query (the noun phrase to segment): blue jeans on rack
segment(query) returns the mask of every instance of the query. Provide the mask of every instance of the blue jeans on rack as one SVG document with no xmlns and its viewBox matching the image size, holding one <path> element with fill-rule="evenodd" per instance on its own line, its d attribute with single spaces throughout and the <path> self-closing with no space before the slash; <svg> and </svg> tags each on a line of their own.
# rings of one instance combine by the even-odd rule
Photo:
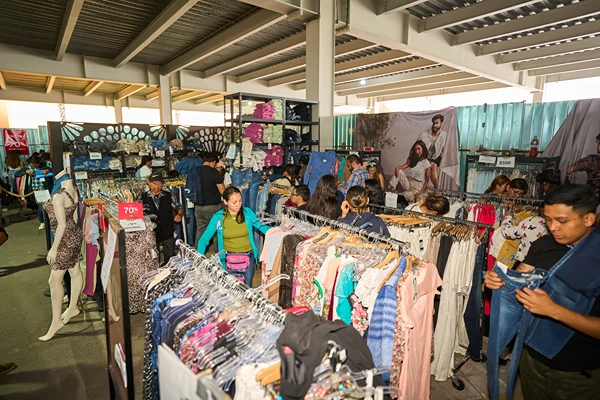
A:
<svg viewBox="0 0 600 400">
<path fill-rule="evenodd" d="M 467 352 L 475 361 L 481 360 L 482 336 L 481 324 L 482 282 L 482 272 L 486 263 L 486 255 L 488 247 L 488 240 L 484 240 L 477 248 L 472 286 L 466 308 L 464 314 L 464 320 L 468 338 L 469 338 L 469 344 Z"/>
<path fill-rule="evenodd" d="M 525 310 L 516 298 L 516 290 L 527 288 L 534 290 L 547 280 L 548 272 L 540 269 L 524 273 L 515 271 L 499 263 L 493 269 L 504 282 L 504 286 L 493 292 L 492 296 L 490 318 L 490 329 L 488 347 L 488 384 L 489 394 L 492 400 L 497 400 L 499 396 L 499 358 L 501 353 L 520 330 L 527 330 L 532 314 Z M 515 346 L 513 353 L 513 360 L 519 360 L 522 347 Z M 511 363 L 510 370 L 514 367 L 516 372 L 518 361 Z M 512 392 L 509 386 L 508 399 L 512 399 Z"/>
</svg>

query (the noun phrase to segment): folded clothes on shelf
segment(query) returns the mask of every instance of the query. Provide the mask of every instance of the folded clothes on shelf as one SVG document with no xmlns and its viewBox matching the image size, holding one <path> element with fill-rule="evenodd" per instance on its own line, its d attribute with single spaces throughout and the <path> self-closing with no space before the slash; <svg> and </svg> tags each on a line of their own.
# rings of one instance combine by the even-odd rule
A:
<svg viewBox="0 0 600 400">
<path fill-rule="evenodd" d="M 284 150 L 281 146 L 275 145 L 270 149 L 265 151 L 266 155 L 264 162 L 265 167 L 279 166 L 283 165 Z"/>
<path fill-rule="evenodd" d="M 244 136 L 245 138 L 249 138 L 253 145 L 254 144 L 259 143 L 263 143 L 263 139 L 264 129 L 262 125 L 257 123 L 251 123 L 250 125 L 244 128 Z"/>
<path fill-rule="evenodd" d="M 274 125 L 272 126 L 268 126 L 264 127 L 263 138 L 263 143 L 282 143 L 283 139 L 283 127 L 280 125 Z"/>
</svg>

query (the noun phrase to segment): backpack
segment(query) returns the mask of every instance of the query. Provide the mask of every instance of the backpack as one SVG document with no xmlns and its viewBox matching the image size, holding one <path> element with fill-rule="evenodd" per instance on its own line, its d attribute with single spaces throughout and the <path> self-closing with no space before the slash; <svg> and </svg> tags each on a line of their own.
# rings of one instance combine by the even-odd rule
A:
<svg viewBox="0 0 600 400">
<path fill-rule="evenodd" d="M 329 174 L 333 175 L 336 161 L 336 155 L 335 151 L 327 151 L 325 152 L 312 152 L 306 171 L 304 179 L 305 183 L 309 188 L 311 193 L 313 193 L 320 178 L 325 175 Z"/>
</svg>

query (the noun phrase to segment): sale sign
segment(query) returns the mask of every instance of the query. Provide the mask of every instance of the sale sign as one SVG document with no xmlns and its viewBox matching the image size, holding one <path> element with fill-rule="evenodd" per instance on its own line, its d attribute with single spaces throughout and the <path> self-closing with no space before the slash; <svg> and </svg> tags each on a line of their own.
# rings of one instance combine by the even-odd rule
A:
<svg viewBox="0 0 600 400">
<path fill-rule="evenodd" d="M 8 156 L 11 150 L 16 150 L 22 155 L 29 155 L 27 135 L 25 130 L 3 129 L 3 137 L 6 154 Z"/>
<path fill-rule="evenodd" d="M 145 230 L 145 225 L 143 217 L 143 203 L 135 202 L 126 202 L 118 204 L 118 215 L 119 221 L 125 232 L 133 232 Z"/>
</svg>

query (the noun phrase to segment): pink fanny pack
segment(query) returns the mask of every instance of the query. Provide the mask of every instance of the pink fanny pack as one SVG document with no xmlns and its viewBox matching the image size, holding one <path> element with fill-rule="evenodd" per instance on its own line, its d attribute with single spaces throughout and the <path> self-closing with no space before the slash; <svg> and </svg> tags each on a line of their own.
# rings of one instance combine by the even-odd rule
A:
<svg viewBox="0 0 600 400">
<path fill-rule="evenodd" d="M 226 271 L 236 274 L 244 273 L 249 270 L 250 262 L 250 257 L 249 253 L 227 253 L 226 258 Z"/>
</svg>

